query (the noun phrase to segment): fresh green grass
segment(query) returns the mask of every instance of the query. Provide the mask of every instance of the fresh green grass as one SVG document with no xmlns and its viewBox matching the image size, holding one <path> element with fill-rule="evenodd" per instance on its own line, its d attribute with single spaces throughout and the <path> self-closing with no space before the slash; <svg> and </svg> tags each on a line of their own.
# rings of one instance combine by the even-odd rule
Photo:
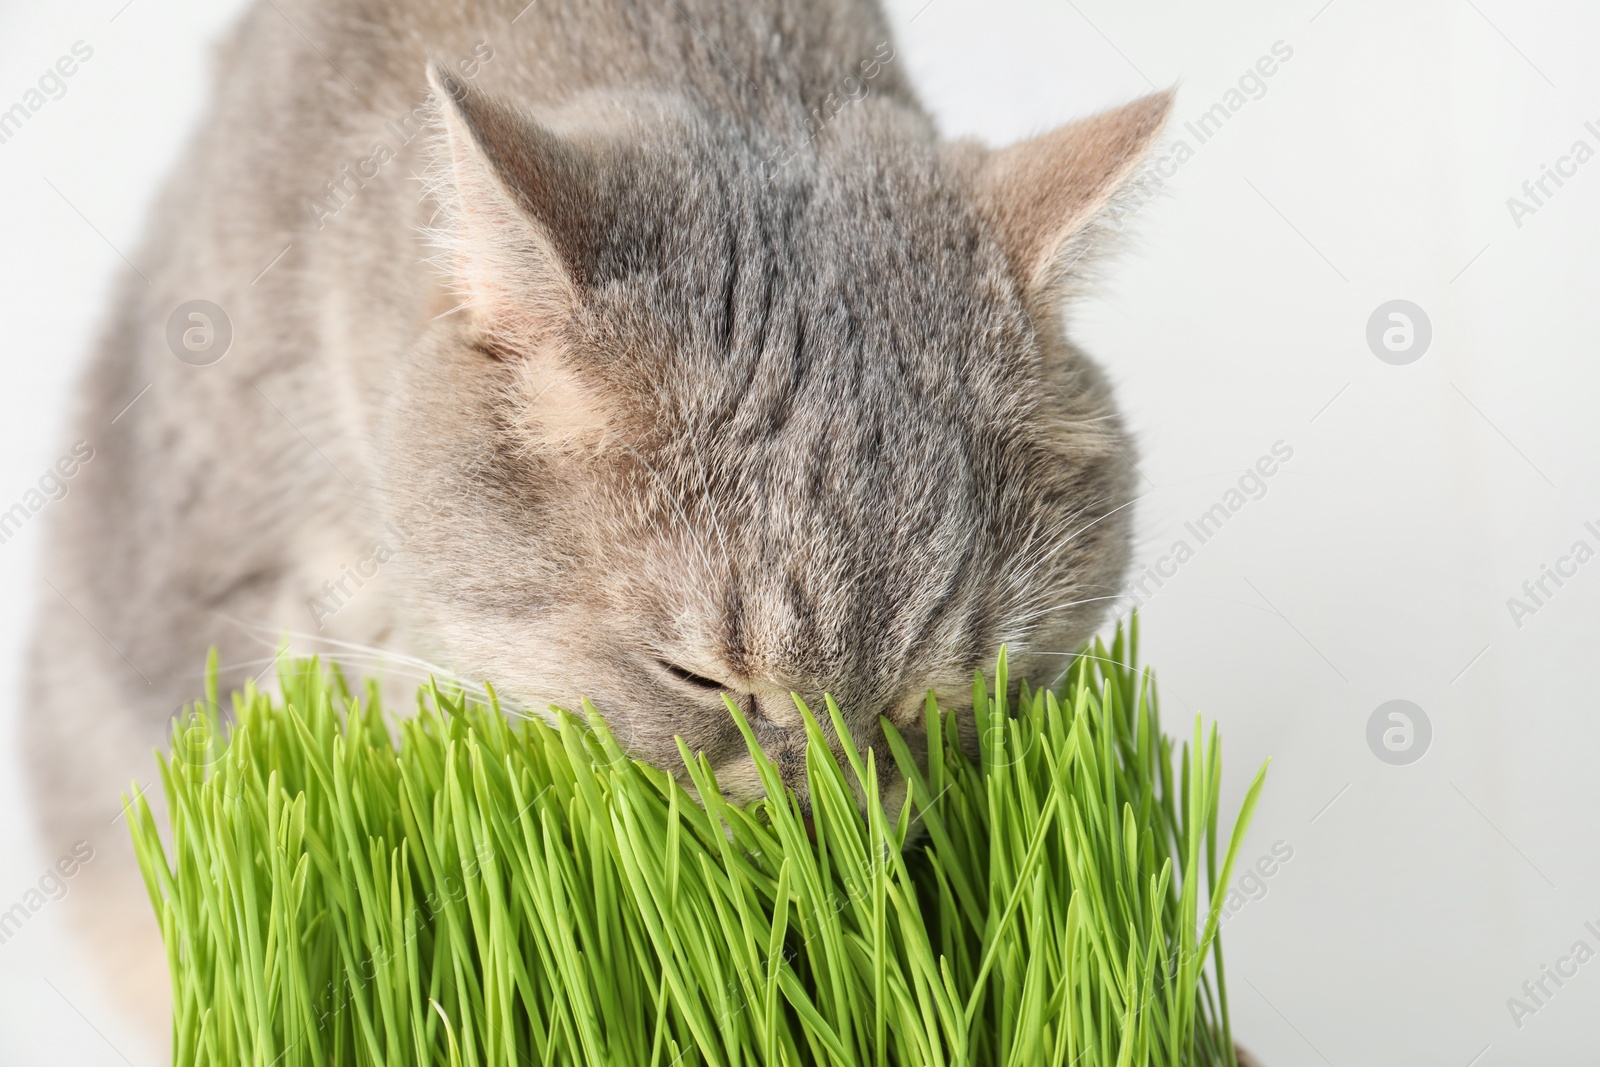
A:
<svg viewBox="0 0 1600 1067">
<path fill-rule="evenodd" d="M 466 1065 L 911 1064 L 1032 1065 L 1233 1064 L 1218 925 L 1224 886 L 1266 770 L 1257 775 L 1217 865 L 1220 756 L 1215 728 L 1178 749 L 1161 734 L 1150 676 L 1133 666 L 1133 632 L 1085 650 L 1058 691 L 1007 695 L 1003 654 L 991 690 L 980 676 L 973 685 L 981 764 L 954 745 L 952 719 L 928 703 L 929 769 L 918 771 L 892 732 L 889 753 L 849 751 L 842 767 L 828 752 L 807 709 L 815 837 L 751 739 L 768 796 L 746 808 L 722 800 L 707 762 L 681 751 L 702 806 L 669 775 L 626 758 L 598 718 L 560 714 L 555 727 L 431 686 L 416 716 L 396 723 L 378 712 L 375 686 L 357 700 L 339 673 L 299 660 L 281 670 L 282 702 L 249 688 L 233 698 L 232 726 L 220 726 L 215 686 L 178 727 L 161 771 L 172 826 L 164 845 L 148 805 L 136 798 L 130 825 L 167 946 L 174 993 L 175 1065 Z M 890 757 L 911 775 L 911 797 L 887 814 L 876 801 L 874 764 Z M 872 800 L 861 815 L 849 787 L 858 781 Z"/>
</svg>

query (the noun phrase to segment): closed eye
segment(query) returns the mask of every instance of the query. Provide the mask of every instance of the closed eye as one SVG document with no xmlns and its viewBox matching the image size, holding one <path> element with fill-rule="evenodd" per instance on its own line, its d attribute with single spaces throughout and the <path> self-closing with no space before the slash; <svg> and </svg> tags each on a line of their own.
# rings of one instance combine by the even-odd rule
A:
<svg viewBox="0 0 1600 1067">
<path fill-rule="evenodd" d="M 729 688 L 722 683 L 663 660 L 658 662 L 665 671 L 682 682 L 704 689 L 712 691 L 723 691 Z"/>
</svg>

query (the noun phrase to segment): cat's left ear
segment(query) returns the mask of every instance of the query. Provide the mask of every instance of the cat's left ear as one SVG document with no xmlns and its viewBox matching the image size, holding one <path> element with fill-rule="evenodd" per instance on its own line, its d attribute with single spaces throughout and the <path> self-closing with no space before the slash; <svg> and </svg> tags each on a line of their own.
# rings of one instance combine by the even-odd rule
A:
<svg viewBox="0 0 1600 1067">
<path fill-rule="evenodd" d="M 576 357 L 563 340 L 579 309 L 599 214 L 593 192 L 600 162 L 593 152 L 511 106 L 476 90 L 435 63 L 427 71 L 444 136 L 436 162 L 433 189 L 443 215 L 437 232 L 452 281 L 480 344 L 514 366 L 522 403 L 515 418 L 530 449 L 547 452 L 595 452 L 636 432 L 633 397 L 608 370 Z"/>
<path fill-rule="evenodd" d="M 1130 202 L 1139 203 L 1143 168 L 1170 113 L 1175 94 L 1169 89 L 989 154 L 980 166 L 978 181 L 979 205 L 994 227 L 1000 243 L 1028 299 L 1042 309 L 1058 301 L 1082 273 L 1084 261 L 1107 244 L 1108 230 L 1118 229 Z"/>
<path fill-rule="evenodd" d="M 436 233 L 445 250 L 445 262 L 467 311 L 486 334 L 519 351 L 536 347 L 554 324 L 573 313 L 582 281 L 582 267 L 592 212 L 585 200 L 591 177 L 583 151 L 521 111 L 477 91 L 436 62 L 428 67 L 428 77 L 445 135 L 435 167 L 434 191 L 444 214 Z"/>
</svg>

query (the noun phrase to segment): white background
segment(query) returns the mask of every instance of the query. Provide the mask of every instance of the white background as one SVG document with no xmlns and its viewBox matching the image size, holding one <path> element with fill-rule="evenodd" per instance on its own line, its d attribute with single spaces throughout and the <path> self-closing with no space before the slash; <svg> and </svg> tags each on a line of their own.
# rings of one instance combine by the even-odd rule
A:
<svg viewBox="0 0 1600 1067">
<path fill-rule="evenodd" d="M 893 4 L 901 55 L 948 132 L 998 143 L 1177 82 L 1179 136 L 1278 40 L 1294 54 L 1137 216 L 1138 236 L 1077 316 L 1076 333 L 1110 370 L 1143 447 L 1138 560 L 1152 563 L 1276 441 L 1294 456 L 1144 608 L 1145 654 L 1160 672 L 1169 730 L 1183 731 L 1195 711 L 1221 721 L 1232 812 L 1254 767 L 1271 755 L 1269 785 L 1243 853 L 1251 861 L 1282 840 L 1294 855 L 1225 927 L 1235 1030 L 1269 1064 L 1559 1064 L 1594 1058 L 1600 960 L 1588 963 L 1518 1028 L 1505 1002 L 1581 938 L 1600 950 L 1600 852 L 1595 837 L 1600 560 L 1587 565 L 1518 628 L 1506 600 L 1600 524 L 1600 360 L 1596 360 L 1600 161 L 1588 163 L 1519 227 L 1505 201 L 1580 138 L 1599 149 L 1600 79 L 1594 72 L 1600 10 L 1496 1 L 1166 4 L 1079 0 L 910 0 Z M 80 38 L 95 56 L 0 152 L 0 505 L 17 500 L 66 446 L 64 409 L 123 252 L 135 255 L 151 195 L 203 105 L 208 44 L 239 5 L 195 0 L 12 3 L 0 17 L 0 107 L 8 106 Z M 0 948 L 0 1059 L 9 1064 L 155 1062 L 96 993 L 52 906 Z M 15 762 L 18 679 L 42 523 L 0 548 L 0 811 L 0 909 L 19 899 L 49 863 L 31 837 Z M 1415 301 L 1432 320 L 1432 346 L 1410 366 L 1381 363 L 1364 340 L 1369 315 L 1395 297 Z M 1427 755 L 1408 766 L 1381 763 L 1365 740 L 1369 715 L 1394 697 L 1420 704 L 1434 728 Z"/>
</svg>

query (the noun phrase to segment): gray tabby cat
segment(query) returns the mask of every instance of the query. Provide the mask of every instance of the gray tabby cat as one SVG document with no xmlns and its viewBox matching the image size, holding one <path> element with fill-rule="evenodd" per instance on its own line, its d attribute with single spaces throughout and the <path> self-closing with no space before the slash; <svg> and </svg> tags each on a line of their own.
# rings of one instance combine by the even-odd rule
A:
<svg viewBox="0 0 1600 1067">
<path fill-rule="evenodd" d="M 30 691 L 29 750 L 48 846 L 63 854 L 81 839 L 98 851 L 73 885 L 90 935 L 121 990 L 157 1019 L 167 990 L 156 935 L 117 800 L 130 779 L 154 781 L 153 758 L 210 645 L 220 648 L 225 690 L 267 667 L 279 633 L 307 634 L 352 657 L 382 649 L 402 676 L 410 665 L 482 680 L 529 710 L 591 698 L 638 757 L 672 765 L 675 736 L 710 755 L 730 796 L 757 789 L 753 766 L 718 694 L 741 700 L 763 745 L 803 794 L 802 731 L 789 694 L 837 696 L 862 747 L 878 738 L 880 715 L 914 731 L 928 689 L 955 705 L 1005 642 L 1016 679 L 1054 680 L 1119 588 L 1129 540 L 1130 448 L 1101 374 L 1063 335 L 1063 306 L 1108 238 L 1117 197 L 1128 194 L 1171 103 L 1160 94 L 1002 150 L 942 141 L 908 84 L 872 0 L 457 0 L 278 0 L 253 7 L 220 50 L 215 106 L 168 186 L 86 380 L 76 431 L 94 450 L 54 517 Z"/>
</svg>

